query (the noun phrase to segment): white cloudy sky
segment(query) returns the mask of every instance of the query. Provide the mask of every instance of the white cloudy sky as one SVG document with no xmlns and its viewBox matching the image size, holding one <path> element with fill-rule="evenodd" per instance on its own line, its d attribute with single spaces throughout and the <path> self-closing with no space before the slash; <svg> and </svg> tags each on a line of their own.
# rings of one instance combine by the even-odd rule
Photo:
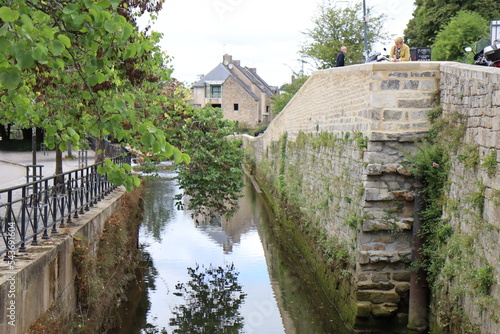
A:
<svg viewBox="0 0 500 334">
<path fill-rule="evenodd" d="M 278 86 L 289 81 L 293 70 L 297 72 L 301 69 L 298 51 L 306 39 L 303 33 L 312 27 L 312 18 L 317 12 L 318 5 L 323 0 L 167 0 L 157 22 L 153 26 L 153 30 L 163 32 L 162 49 L 173 57 L 174 77 L 188 84 L 195 82 L 199 74 L 206 74 L 221 62 L 223 54 L 230 54 L 244 66 L 257 68 L 257 72 L 268 84 Z M 372 7 L 376 13 L 385 13 L 387 18 L 384 30 L 393 35 L 401 35 L 413 13 L 413 0 L 366 0 L 367 6 Z M 339 5 L 348 5 L 348 1 L 339 1 Z M 311 70 L 306 67 L 306 73 Z M 388 43 L 388 47 L 393 43 Z"/>
</svg>

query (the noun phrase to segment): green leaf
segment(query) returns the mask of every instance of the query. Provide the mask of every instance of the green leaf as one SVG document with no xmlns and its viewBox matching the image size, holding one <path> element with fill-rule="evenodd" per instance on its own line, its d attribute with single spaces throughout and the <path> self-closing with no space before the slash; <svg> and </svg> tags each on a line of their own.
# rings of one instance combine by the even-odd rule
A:
<svg viewBox="0 0 500 334">
<path fill-rule="evenodd" d="M 79 7 L 75 4 L 70 4 L 64 8 L 63 11 L 64 14 L 70 14 L 77 10 L 78 8 Z"/>
<path fill-rule="evenodd" d="M 72 23 L 75 27 L 80 28 L 85 20 L 85 15 L 73 13 L 71 16 L 72 18 Z"/>
<path fill-rule="evenodd" d="M 52 43 L 52 51 L 53 55 L 57 55 L 55 56 L 61 55 L 65 48 L 63 43 L 62 42 L 58 40 L 54 40 Z"/>
<path fill-rule="evenodd" d="M 118 109 L 124 109 L 125 107 L 125 101 L 123 99 L 119 99 L 115 101 L 115 104 Z"/>
<path fill-rule="evenodd" d="M 83 91 L 82 94 L 82 96 L 83 98 L 88 100 L 92 98 L 92 97 L 91 93 L 87 91 Z"/>
<path fill-rule="evenodd" d="M 46 47 L 41 44 L 37 44 L 36 48 L 33 51 L 32 55 L 34 60 L 39 60 L 44 59 L 47 54 L 47 50 Z"/>
<path fill-rule="evenodd" d="M 26 69 L 33 68 L 35 65 L 33 57 L 31 52 L 27 51 L 29 52 L 24 52 L 26 53 L 16 55 L 16 60 L 21 68 L 22 69 Z"/>
<path fill-rule="evenodd" d="M 104 27 L 107 32 L 112 33 L 116 32 L 117 28 L 117 26 L 114 22 L 108 21 L 107 20 L 104 24 Z"/>
<path fill-rule="evenodd" d="M 141 180 L 137 177 L 135 177 L 133 178 L 134 184 L 135 186 L 139 186 L 141 184 Z"/>
<path fill-rule="evenodd" d="M 174 154 L 174 163 L 178 164 L 179 163 L 182 161 L 182 152 L 178 149 L 176 148 L 175 147 L 173 152 Z"/>
<path fill-rule="evenodd" d="M 156 140 L 153 144 L 152 148 L 153 154 L 159 153 L 161 150 L 161 144 L 157 141 Z"/>
<path fill-rule="evenodd" d="M 16 89 L 21 82 L 22 80 L 19 70 L 15 68 L 0 68 L 0 87 L 3 87 L 9 90 Z"/>
<path fill-rule="evenodd" d="M 8 7 L 7 7 L 3 6 L 5 7 L 0 7 L 0 19 L 6 22 L 12 22 L 16 21 L 19 17 L 19 12 L 15 10 L 13 10 Z"/>
<path fill-rule="evenodd" d="M 191 159 L 189 155 L 185 153 L 183 153 L 182 156 L 182 160 L 187 164 L 189 164 L 191 161 Z"/>
<path fill-rule="evenodd" d="M 96 74 L 95 74 L 91 75 L 91 76 L 87 78 L 87 84 L 92 87 L 96 85 L 98 82 L 98 78 Z"/>
<path fill-rule="evenodd" d="M 63 142 L 59 144 L 59 149 L 64 152 L 65 151 L 69 150 L 68 149 L 68 145 L 64 142 Z"/>
<path fill-rule="evenodd" d="M 127 47 L 127 48 L 124 55 L 124 60 L 131 58 L 135 56 L 137 52 L 137 49 L 135 45 L 133 44 L 129 44 Z"/>
<path fill-rule="evenodd" d="M 149 132 L 144 134 L 143 135 L 141 138 L 141 142 L 144 146 L 149 147 L 151 147 L 153 144 L 154 140 L 154 136 Z"/>
<path fill-rule="evenodd" d="M 111 4 L 109 0 L 105 0 L 100 3 L 99 4 L 100 7 L 105 9 L 109 8 Z"/>
<path fill-rule="evenodd" d="M 70 48 L 71 46 L 71 42 L 69 38 L 66 36 L 61 34 L 57 36 L 58 40 L 65 45 L 66 48 Z"/>
<path fill-rule="evenodd" d="M 8 31 L 9 27 L 9 25 L 5 24 L 0 28 L 0 36 L 2 36 L 2 37 L 6 35 Z"/>
<path fill-rule="evenodd" d="M 124 24 L 122 28 L 123 32 L 122 36 L 122 40 L 128 40 L 128 39 L 131 35 L 133 31 L 133 29 L 131 25 L 129 24 Z"/>
</svg>

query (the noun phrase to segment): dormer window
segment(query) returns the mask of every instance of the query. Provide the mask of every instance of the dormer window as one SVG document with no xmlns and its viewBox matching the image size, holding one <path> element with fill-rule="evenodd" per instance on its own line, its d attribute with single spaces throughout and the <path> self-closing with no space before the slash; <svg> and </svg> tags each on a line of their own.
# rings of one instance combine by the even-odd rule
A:
<svg viewBox="0 0 500 334">
<path fill-rule="evenodd" d="M 206 85 L 205 97 L 208 98 L 221 98 L 222 96 L 222 85 Z"/>
</svg>

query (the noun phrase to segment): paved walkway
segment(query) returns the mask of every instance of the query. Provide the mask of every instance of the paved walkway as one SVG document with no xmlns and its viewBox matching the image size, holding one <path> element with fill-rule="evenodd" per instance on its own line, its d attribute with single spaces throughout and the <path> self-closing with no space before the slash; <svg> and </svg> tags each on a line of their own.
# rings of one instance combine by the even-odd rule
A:
<svg viewBox="0 0 500 334">
<path fill-rule="evenodd" d="M 31 151 L 27 152 L 7 151 L 0 151 L 0 189 L 7 188 L 26 183 L 26 166 L 32 165 L 33 155 Z M 55 172 L 55 151 L 44 151 L 46 152 L 37 151 L 36 158 L 37 165 L 44 165 L 42 172 L 44 177 L 52 176 Z M 78 159 L 69 159 L 63 158 L 63 172 L 74 170 L 80 168 Z M 89 165 L 94 163 L 95 156 L 94 151 L 89 150 L 87 154 L 87 164 Z M 67 152 L 63 152 L 63 157 L 67 156 Z M 72 153 L 77 156 L 78 152 Z"/>
</svg>

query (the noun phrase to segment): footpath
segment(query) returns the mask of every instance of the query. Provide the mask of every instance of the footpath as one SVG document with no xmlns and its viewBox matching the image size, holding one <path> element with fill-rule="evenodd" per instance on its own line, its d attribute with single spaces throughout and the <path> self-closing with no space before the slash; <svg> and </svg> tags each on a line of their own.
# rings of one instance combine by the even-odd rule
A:
<svg viewBox="0 0 500 334">
<path fill-rule="evenodd" d="M 0 189 L 3 189 L 12 187 L 26 183 L 26 166 L 32 165 L 33 159 L 33 153 L 30 151 L 25 151 L 21 152 L 17 151 L 0 151 Z M 51 176 L 55 174 L 55 151 L 36 151 L 36 161 L 37 165 L 43 165 L 42 172 L 43 177 Z M 94 163 L 95 153 L 90 149 L 87 153 L 87 162 L 77 159 L 79 158 L 64 158 L 68 152 L 63 152 L 63 172 L 74 170 L 86 165 L 90 165 Z M 77 155 L 78 151 L 73 154 Z"/>
</svg>

